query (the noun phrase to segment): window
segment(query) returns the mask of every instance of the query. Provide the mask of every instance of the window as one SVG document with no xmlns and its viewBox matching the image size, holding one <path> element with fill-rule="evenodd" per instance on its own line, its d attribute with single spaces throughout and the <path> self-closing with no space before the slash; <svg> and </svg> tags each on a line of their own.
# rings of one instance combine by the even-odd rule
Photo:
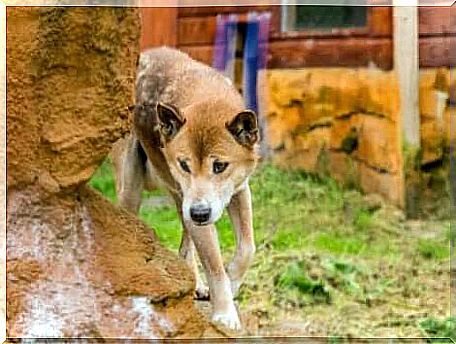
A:
<svg viewBox="0 0 456 344">
<path fill-rule="evenodd" d="M 329 32 L 340 29 L 354 29 L 367 27 L 367 7 L 361 6 L 306 6 L 300 5 L 294 6 L 284 6 L 282 8 L 281 32 L 312 31 Z"/>
<path fill-rule="evenodd" d="M 392 46 L 392 8 L 385 6 L 370 6 L 375 0 L 357 0 L 356 6 L 349 6 L 349 1 L 353 4 L 353 0 L 337 0 L 337 5 L 326 5 L 322 6 L 312 5 L 287 5 L 275 6 L 272 10 L 271 29 L 268 60 L 268 68 L 296 68 L 330 66 L 334 67 L 369 66 L 374 64 L 379 68 L 387 70 L 392 68 L 393 55 Z M 298 0 L 292 0 L 295 4 Z M 336 2 L 333 0 L 327 3 Z"/>
</svg>

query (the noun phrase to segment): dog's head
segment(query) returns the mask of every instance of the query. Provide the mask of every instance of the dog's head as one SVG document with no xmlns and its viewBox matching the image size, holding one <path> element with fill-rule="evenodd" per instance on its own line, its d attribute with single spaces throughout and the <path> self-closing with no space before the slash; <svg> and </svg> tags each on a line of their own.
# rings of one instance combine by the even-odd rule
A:
<svg viewBox="0 0 456 344">
<path fill-rule="evenodd" d="M 182 210 L 184 221 L 191 221 L 198 226 L 213 223 L 219 219 L 232 196 L 243 187 L 256 166 L 258 159 L 257 149 L 259 138 L 257 115 L 252 110 L 240 110 L 224 101 L 213 101 L 203 102 L 181 109 L 160 103 L 156 104 L 156 112 L 163 150 L 172 175 L 179 185 L 183 197 Z"/>
</svg>

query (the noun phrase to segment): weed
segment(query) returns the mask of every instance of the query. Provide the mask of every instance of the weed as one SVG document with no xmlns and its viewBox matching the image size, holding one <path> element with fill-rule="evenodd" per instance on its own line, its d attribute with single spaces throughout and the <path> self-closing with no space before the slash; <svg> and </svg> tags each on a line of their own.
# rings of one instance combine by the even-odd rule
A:
<svg viewBox="0 0 456 344">
<path fill-rule="evenodd" d="M 360 273 L 358 269 L 354 265 L 347 262 L 342 261 L 333 259 L 325 259 L 322 264 L 325 271 L 325 275 L 326 279 L 330 282 L 333 287 L 339 288 L 348 293 L 353 295 L 362 293 L 362 289 L 358 282 L 357 283 L 357 278 Z"/>
<path fill-rule="evenodd" d="M 420 239 L 418 243 L 418 251 L 420 255 L 427 259 L 435 259 L 439 260 L 449 258 L 449 247 L 448 243 L 439 242 L 435 240 L 429 239 Z"/>
<path fill-rule="evenodd" d="M 356 230 L 361 231 L 368 229 L 373 225 L 375 221 L 373 213 L 361 208 L 362 209 L 358 209 L 354 217 L 353 224 Z"/>
<path fill-rule="evenodd" d="M 429 342 L 434 343 L 442 342 L 440 338 L 449 338 L 456 339 L 456 317 L 448 317 L 448 318 L 440 320 L 433 318 L 429 318 L 424 320 L 420 322 L 419 326 L 424 332 L 424 333 L 430 337 L 432 337 L 428 339 Z"/>
<path fill-rule="evenodd" d="M 299 291 L 303 296 L 306 303 L 313 302 L 321 302 L 330 303 L 331 299 L 330 292 L 321 280 L 315 280 L 307 277 L 306 266 L 303 262 L 294 262 L 289 264 L 282 273 L 276 276 L 275 285 L 282 289 L 293 289 Z"/>
</svg>

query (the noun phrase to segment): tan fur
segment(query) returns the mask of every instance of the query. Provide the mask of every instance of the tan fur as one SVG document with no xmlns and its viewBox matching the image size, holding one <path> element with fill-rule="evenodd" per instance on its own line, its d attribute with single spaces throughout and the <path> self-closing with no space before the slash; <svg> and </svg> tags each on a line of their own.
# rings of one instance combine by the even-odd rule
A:
<svg viewBox="0 0 456 344">
<path fill-rule="evenodd" d="M 174 198 L 183 224 L 184 233 L 179 253 L 195 273 L 197 295 L 204 296 L 207 290 L 198 275 L 195 257 L 195 247 L 203 265 L 209 286 L 210 297 L 213 308 L 213 320 L 235 329 L 240 328 L 240 323 L 233 299 L 252 260 L 255 249 L 253 234 L 251 199 L 248 181 L 257 164 L 258 134 L 256 117 L 253 113 L 244 109 L 243 100 L 230 81 L 214 70 L 189 58 L 186 54 L 167 48 L 151 49 L 141 55 L 136 87 L 137 95 L 131 135 L 115 145 L 112 155 L 116 172 L 116 186 L 120 205 L 135 213 L 139 210 L 141 189 L 154 187 L 158 183 L 164 185 Z M 237 244 L 235 256 L 225 272 L 222 260 L 214 222 L 218 220 L 226 206 L 233 224 Z M 219 165 L 223 165 L 222 172 L 214 172 Z"/>
</svg>

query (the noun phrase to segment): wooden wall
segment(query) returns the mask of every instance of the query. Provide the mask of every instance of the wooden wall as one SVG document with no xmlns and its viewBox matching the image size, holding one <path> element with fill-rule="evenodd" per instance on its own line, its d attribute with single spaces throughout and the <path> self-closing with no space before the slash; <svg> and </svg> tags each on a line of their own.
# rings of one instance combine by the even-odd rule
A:
<svg viewBox="0 0 456 344">
<path fill-rule="evenodd" d="M 268 68 L 335 67 L 364 67 L 374 65 L 385 70 L 391 69 L 393 64 L 392 21 L 392 9 L 388 7 L 369 7 L 368 24 L 367 29 L 347 29 L 326 33 L 305 32 L 289 33 L 280 33 L 280 6 L 233 6 L 199 7 L 143 8 L 143 35 L 142 44 L 143 48 L 162 45 L 173 46 L 187 52 L 196 59 L 212 65 L 213 49 L 216 27 L 216 16 L 220 13 L 238 13 L 241 20 L 245 19 L 247 11 L 268 11 L 272 13 L 269 45 Z M 419 43 L 420 67 L 429 67 L 450 66 L 456 64 L 456 52 L 450 53 L 456 46 L 456 7 L 419 7 Z"/>
<path fill-rule="evenodd" d="M 456 5 L 450 7 L 423 7 L 419 8 L 419 45 L 420 67 L 429 67 L 452 66 L 456 65 Z"/>
<path fill-rule="evenodd" d="M 159 8 L 150 7 L 141 9 L 141 22 L 142 26 L 141 39 L 141 49 L 144 50 L 148 48 L 165 45 L 173 47 L 177 47 L 177 19 L 178 11 L 177 7 Z"/>
<path fill-rule="evenodd" d="M 216 29 L 216 18 L 217 14 L 222 14 L 236 13 L 240 15 L 239 20 L 245 20 L 248 11 L 271 11 L 273 6 L 219 6 L 217 7 L 183 7 L 178 9 L 178 19 L 177 23 L 178 29 L 178 48 L 186 52 L 191 56 L 198 60 L 210 65 L 212 64 L 213 52 L 213 47 L 215 39 Z"/>
</svg>

